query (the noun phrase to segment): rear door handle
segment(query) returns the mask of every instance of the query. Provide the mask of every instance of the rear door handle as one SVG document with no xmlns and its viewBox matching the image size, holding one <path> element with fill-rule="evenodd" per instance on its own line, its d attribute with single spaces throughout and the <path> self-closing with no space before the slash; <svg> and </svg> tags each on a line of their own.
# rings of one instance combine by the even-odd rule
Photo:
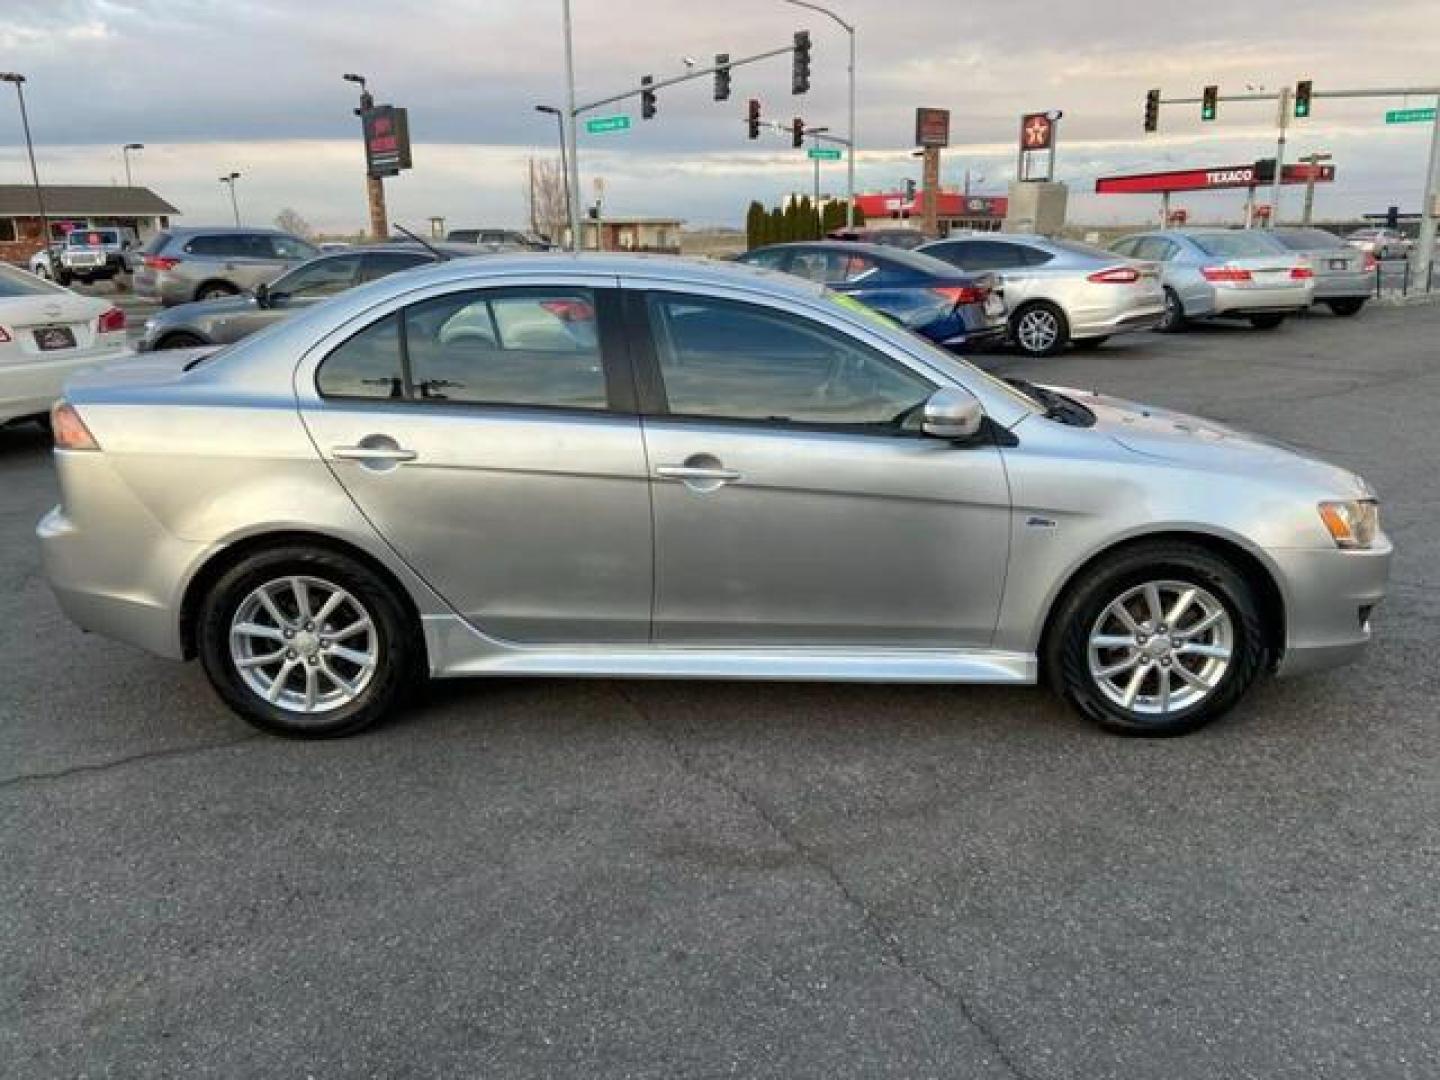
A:
<svg viewBox="0 0 1440 1080">
<path fill-rule="evenodd" d="M 742 479 L 742 474 L 737 471 L 720 467 L 670 466 L 661 465 L 656 468 L 656 474 L 663 478 L 687 481 L 709 481 L 730 482 Z"/>
<path fill-rule="evenodd" d="M 354 445 L 356 446 L 337 446 L 332 448 L 332 454 L 337 459 L 345 460 L 401 462 L 414 461 L 418 456 L 416 452 L 397 447 Z"/>
</svg>

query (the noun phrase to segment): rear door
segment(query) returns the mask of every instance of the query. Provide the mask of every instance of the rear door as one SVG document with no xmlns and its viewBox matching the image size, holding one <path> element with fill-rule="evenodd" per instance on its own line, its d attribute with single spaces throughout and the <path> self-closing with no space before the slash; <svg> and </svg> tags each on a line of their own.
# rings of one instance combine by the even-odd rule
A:
<svg viewBox="0 0 1440 1080">
<path fill-rule="evenodd" d="M 355 502 L 398 554 L 475 627 L 497 638 L 524 643 L 636 643 L 649 639 L 651 596 L 651 528 L 647 470 L 613 279 L 577 277 L 572 281 L 483 287 L 435 286 L 408 304 L 397 300 L 330 336 L 296 374 L 303 416 L 321 453 Z"/>
<path fill-rule="evenodd" d="M 936 384 L 874 342 L 814 315 L 740 294 L 658 288 L 627 297 L 645 406 L 645 442 L 652 473 L 655 540 L 655 641 L 692 645 L 984 647 L 993 636 L 1008 558 L 1009 496 L 1000 452 L 990 443 L 963 447 L 918 434 L 912 418 Z"/>
</svg>

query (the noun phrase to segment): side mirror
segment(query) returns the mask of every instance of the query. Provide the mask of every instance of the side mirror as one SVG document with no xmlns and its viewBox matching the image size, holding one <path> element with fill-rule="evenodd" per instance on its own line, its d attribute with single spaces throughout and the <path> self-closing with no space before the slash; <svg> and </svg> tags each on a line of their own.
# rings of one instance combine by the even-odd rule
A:
<svg viewBox="0 0 1440 1080">
<path fill-rule="evenodd" d="M 960 440 L 972 438 L 979 432 L 984 418 L 983 411 L 978 400 L 965 391 L 951 388 L 942 388 L 935 391 L 924 404 L 922 430 L 928 435 L 943 439 Z"/>
<path fill-rule="evenodd" d="M 264 308 L 269 306 L 270 294 L 269 284 L 263 282 L 254 287 L 253 294 L 258 306 Z"/>
</svg>

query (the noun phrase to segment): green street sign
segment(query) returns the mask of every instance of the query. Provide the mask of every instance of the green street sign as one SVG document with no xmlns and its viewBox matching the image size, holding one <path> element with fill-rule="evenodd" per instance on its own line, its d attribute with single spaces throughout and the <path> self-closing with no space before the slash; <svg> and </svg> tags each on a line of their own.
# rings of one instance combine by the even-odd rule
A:
<svg viewBox="0 0 1440 1080">
<path fill-rule="evenodd" d="M 628 130 L 631 126 L 631 118 L 624 114 L 590 119 L 586 121 L 586 131 L 590 134 L 601 134 L 611 132 Z"/>
<path fill-rule="evenodd" d="M 807 156 L 811 159 L 816 160 L 829 161 L 840 160 L 842 156 L 841 149 L 821 147 L 810 147 L 807 152 Z"/>
<path fill-rule="evenodd" d="M 1393 110 L 1387 111 L 1385 115 L 1385 123 L 1390 124 L 1395 124 L 1417 122 L 1429 122 L 1435 120 L 1437 110 L 1433 107 Z"/>
</svg>

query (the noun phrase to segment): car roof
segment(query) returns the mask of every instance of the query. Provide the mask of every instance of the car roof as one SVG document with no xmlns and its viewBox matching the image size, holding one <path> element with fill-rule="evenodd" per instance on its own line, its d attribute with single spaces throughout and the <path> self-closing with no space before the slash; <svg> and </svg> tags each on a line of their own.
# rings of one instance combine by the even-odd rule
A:
<svg viewBox="0 0 1440 1080">
<path fill-rule="evenodd" d="M 200 234 L 233 235 L 252 235 L 256 234 L 291 237 L 293 234 L 278 229 L 266 227 L 228 226 L 190 226 L 174 226 L 161 230 L 173 236 Z"/>
</svg>

